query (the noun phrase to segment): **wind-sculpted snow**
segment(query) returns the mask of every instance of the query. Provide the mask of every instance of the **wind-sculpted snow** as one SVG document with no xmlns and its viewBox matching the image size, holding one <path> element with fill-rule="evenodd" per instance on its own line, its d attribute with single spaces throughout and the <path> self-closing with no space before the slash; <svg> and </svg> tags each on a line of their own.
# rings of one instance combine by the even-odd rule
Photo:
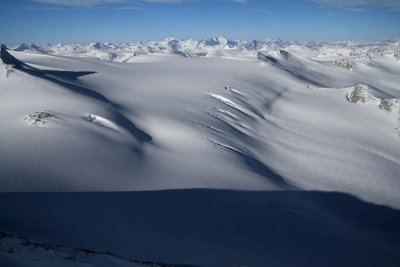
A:
<svg viewBox="0 0 400 267">
<path fill-rule="evenodd" d="M 334 62 L 303 57 L 284 50 L 264 52 L 246 60 L 231 58 L 208 57 L 200 59 L 183 58 L 179 55 L 143 55 L 143 63 L 118 63 L 8 51 L 2 49 L 3 63 L 15 65 L 15 70 L 11 78 L 1 80 L 3 97 L 10 100 L 3 106 L 3 118 L 9 126 L 1 137 L 14 153 L 5 167 L 1 168 L 2 176 L 8 178 L 1 181 L 3 190 L 114 190 L 133 190 L 199 187 L 262 190 L 300 188 L 327 190 L 335 188 L 376 202 L 399 206 L 398 198 L 392 185 L 400 167 L 397 147 L 400 143 L 393 125 L 394 118 L 377 109 L 363 109 L 346 101 L 349 84 L 367 84 L 382 109 L 396 113 L 396 102 L 400 95 L 397 86 L 398 60 L 382 55 L 367 64 L 354 62 L 352 71 L 336 66 Z M 20 170 L 15 164 L 19 157 L 30 163 Z M 23 120 L 39 127 L 18 128 Z M 343 88 L 326 90 L 307 90 L 307 83 L 313 88 Z M 214 46 L 225 46 L 224 40 L 214 40 Z M 357 177 L 363 177 L 364 187 L 359 187 Z M 22 152 L 26 149 L 34 151 L 42 156 Z M 77 152 L 84 165 L 76 164 Z M 367 163 L 373 158 L 377 165 Z M 172 40 L 168 40 L 177 46 L 182 45 Z M 377 178 L 386 176 L 386 182 Z M 29 176 L 29 182 L 22 182 Z M 55 117 L 44 116 L 48 113 Z"/>
<path fill-rule="evenodd" d="M 75 93 L 81 94 L 87 97 L 98 101 L 106 105 L 112 117 L 136 139 L 140 142 L 150 142 L 152 138 L 150 135 L 139 129 L 127 118 L 123 115 L 120 107 L 103 95 L 93 90 L 68 82 L 69 81 L 77 80 L 79 77 L 96 73 L 95 72 L 87 71 L 74 72 L 74 71 L 41 70 L 24 63 L 9 54 L 3 46 L 1 49 L 1 58 L 4 63 L 13 65 L 17 69 L 36 77 L 47 80 Z M 32 115 L 28 115 L 28 117 Z"/>
<path fill-rule="evenodd" d="M 64 57 L 45 51 L 53 46 L 37 46 L 35 54 L 22 47 L 16 51 L 1 48 L 2 63 L 14 68 L 8 79 L 6 67 L 0 67 L 0 121 L 2 128 L 0 135 L 0 190 L 4 192 L 30 192 L 59 191 L 64 194 L 0 194 L 0 230 L 54 243 L 112 252 L 125 258 L 210 266 L 398 266 L 399 239 L 396 230 L 400 205 L 400 146 L 399 135 L 400 63 L 393 54 L 399 43 L 393 42 L 363 43 L 320 43 L 286 42 L 273 39 L 260 42 L 231 41 L 221 38 L 199 41 L 182 41 L 170 38 L 163 41 L 142 43 L 133 48 L 129 45 L 91 44 L 89 51 L 105 51 L 113 55 L 89 53 L 81 45 L 65 46 Z M 111 191 L 110 197 L 88 192 Z"/>
<path fill-rule="evenodd" d="M 262 156 L 258 155 L 257 149 L 263 145 L 263 139 L 266 137 L 256 131 L 260 124 L 269 124 L 263 113 L 267 109 L 265 105 L 268 100 L 252 95 L 246 95 L 240 91 L 229 86 L 225 86 L 225 93 L 234 100 L 229 99 L 221 95 L 213 94 L 209 95 L 216 100 L 215 107 L 211 108 L 209 114 L 212 118 L 216 120 L 209 123 L 208 128 L 212 130 L 212 135 L 206 138 L 214 144 L 238 156 L 249 169 L 259 174 L 269 180 L 284 188 L 292 187 L 279 174 L 274 172 L 267 164 L 263 163 Z"/>
</svg>

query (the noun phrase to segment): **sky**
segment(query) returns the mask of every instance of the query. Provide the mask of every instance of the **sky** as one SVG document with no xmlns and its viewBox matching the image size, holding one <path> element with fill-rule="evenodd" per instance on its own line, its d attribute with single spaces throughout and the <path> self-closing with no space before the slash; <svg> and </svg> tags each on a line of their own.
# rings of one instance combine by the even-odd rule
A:
<svg viewBox="0 0 400 267">
<path fill-rule="evenodd" d="M 0 0 L 0 42 L 9 45 L 24 43 L 67 43 L 112 42 L 118 43 L 151 40 L 160 40 L 168 37 L 201 39 L 224 35 L 229 39 L 258 40 L 273 37 L 285 40 L 370 40 L 396 39 L 400 37 L 400 0 Z"/>
</svg>

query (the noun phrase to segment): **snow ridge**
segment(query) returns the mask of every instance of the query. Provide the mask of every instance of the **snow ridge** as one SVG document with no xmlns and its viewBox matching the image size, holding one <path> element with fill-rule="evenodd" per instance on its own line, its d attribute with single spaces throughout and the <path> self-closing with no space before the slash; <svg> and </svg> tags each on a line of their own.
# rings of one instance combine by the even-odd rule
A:
<svg viewBox="0 0 400 267">
<path fill-rule="evenodd" d="M 96 42 L 85 44 L 53 44 L 23 43 L 13 48 L 14 51 L 23 51 L 33 53 L 41 53 L 66 56 L 89 57 L 107 61 L 126 62 L 132 61 L 135 57 L 150 54 L 174 54 L 189 57 L 235 56 L 239 57 L 248 56 L 256 56 L 258 51 L 265 52 L 282 49 L 288 49 L 293 51 L 308 50 L 311 56 L 321 59 L 322 58 L 339 57 L 352 58 L 362 61 L 368 60 L 378 55 L 389 55 L 399 59 L 400 41 L 364 42 L 355 42 L 351 41 L 337 42 L 318 42 L 296 41 L 286 41 L 274 38 L 248 41 L 244 40 L 229 40 L 224 37 L 220 37 L 198 40 L 189 39 L 185 40 L 177 39 L 172 36 L 160 41 L 147 41 L 143 42 L 115 44 L 107 42 L 102 43 Z"/>
</svg>

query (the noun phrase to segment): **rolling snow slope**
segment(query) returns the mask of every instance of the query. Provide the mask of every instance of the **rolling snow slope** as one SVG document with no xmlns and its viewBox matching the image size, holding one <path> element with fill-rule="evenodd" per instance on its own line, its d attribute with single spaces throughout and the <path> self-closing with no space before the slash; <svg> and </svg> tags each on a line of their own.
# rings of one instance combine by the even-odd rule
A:
<svg viewBox="0 0 400 267">
<path fill-rule="evenodd" d="M 36 191 L 141 190 L 191 188 L 212 188 L 262 190 L 277 190 L 289 188 L 329 190 L 336 190 L 353 194 L 369 201 L 400 207 L 397 191 L 400 154 L 400 143 L 396 124 L 398 107 L 392 113 L 351 103 L 345 99 L 350 86 L 360 83 L 367 85 L 372 94 L 384 99 L 399 98 L 397 67 L 399 61 L 379 62 L 394 71 L 386 71 L 371 64 L 354 63 L 352 71 L 332 64 L 296 56 L 280 49 L 245 61 L 220 58 L 187 58 L 176 55 L 152 55 L 149 63 L 119 63 L 16 52 L 11 52 L 8 63 L 14 63 L 16 70 L 8 78 L 2 74 L 2 99 L 9 99 L 2 107 L 2 122 L 7 126 L 0 137 L 6 146 L 1 153 L 3 161 L 1 187 L 3 191 Z M 50 114 L 40 125 L 29 119 L 36 111 Z"/>
<path fill-rule="evenodd" d="M 325 44 L 283 43 L 275 40 L 253 43 L 218 38 L 206 41 L 182 41 L 170 38 L 164 41 L 142 44 L 143 53 L 139 54 L 130 46 L 106 44 L 92 44 L 88 50 L 83 46 L 37 46 L 21 46 L 13 51 L 3 48 L 0 54 L 5 67 L 0 68 L 0 98 L 4 100 L 0 108 L 0 121 L 3 126 L 0 136 L 0 188 L 1 192 L 86 191 L 116 191 L 121 193 L 64 193 L 0 194 L 2 198 L 12 200 L 12 210 L 3 202 L 0 206 L 4 218 L 0 220 L 0 230 L 42 240 L 112 252 L 130 259 L 135 258 L 210 266 L 254 265 L 289 266 L 296 262 L 312 265 L 337 266 L 341 259 L 344 266 L 373 266 L 379 263 L 388 266 L 399 264 L 399 259 L 394 252 L 400 247 L 400 241 L 392 226 L 398 223 L 400 176 L 400 86 L 400 62 L 396 57 L 398 43 L 354 44 Z M 64 234 L 62 229 L 68 226 L 61 220 L 49 219 L 55 208 L 44 204 L 48 196 L 60 209 L 60 213 L 71 217 L 74 209 L 65 198 L 77 196 L 87 205 L 79 210 L 80 217 L 73 219 L 69 234 Z M 274 249 L 277 239 L 296 240 L 295 245 L 299 247 L 309 235 L 312 241 L 307 248 L 318 252 L 315 260 L 300 253 L 287 260 L 279 251 L 294 247 L 283 241 Z M 146 237 L 143 228 L 150 237 L 153 230 L 158 229 L 149 244 L 159 243 L 153 252 L 149 246 L 130 253 L 129 248 L 141 246 Z M 107 216 L 88 234 L 77 230 L 86 222 L 94 224 L 99 216 Z M 346 250 L 360 256 L 364 253 L 380 252 L 366 260 L 352 259 Z M 114 208 L 124 215 L 120 219 L 106 219 Z M 168 224 L 157 223 L 153 228 L 151 221 L 159 219 L 156 214 L 164 214 Z M 267 240 L 273 231 L 283 223 L 283 229 L 275 239 Z M 371 217 L 363 217 L 365 212 L 382 217 L 382 221 L 370 223 Z M 102 56 L 91 52 L 94 48 L 117 56 Z M 91 197 L 99 200 L 106 209 L 101 213 Z M 15 214 L 14 208 L 26 211 L 26 219 Z M 163 208 L 173 213 L 173 222 L 163 213 Z M 197 219 L 216 218 L 216 225 Z M 25 202 L 32 202 L 31 213 L 24 208 Z M 261 222 L 254 225 L 244 218 L 255 218 Z M 97 238 L 106 229 L 112 229 L 110 234 Z M 295 220 L 305 228 L 300 229 L 289 220 Z M 29 227 L 23 220 L 28 219 L 36 223 Z M 324 233 L 330 233 L 327 242 L 324 246 Z M 156 192 L 119 192 L 167 190 Z M 312 233 L 318 226 L 324 231 Z M 166 249 L 176 239 L 175 247 Z M 149 198 L 156 203 L 145 205 Z M 203 188 L 200 194 L 192 188 Z M 188 211 L 198 207 L 199 213 Z M 191 248 L 201 252 L 195 256 Z M 338 207 L 345 208 L 345 212 L 338 211 Z"/>
</svg>

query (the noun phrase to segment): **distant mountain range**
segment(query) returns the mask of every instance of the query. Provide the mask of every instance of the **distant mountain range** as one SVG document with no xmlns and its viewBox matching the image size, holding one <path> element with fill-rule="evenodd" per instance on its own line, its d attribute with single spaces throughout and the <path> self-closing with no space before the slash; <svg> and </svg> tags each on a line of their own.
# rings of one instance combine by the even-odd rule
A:
<svg viewBox="0 0 400 267">
<path fill-rule="evenodd" d="M 293 41 L 286 41 L 274 38 L 259 40 L 246 41 L 242 40 L 229 40 L 223 36 L 214 38 L 198 40 L 189 39 L 183 40 L 169 37 L 161 41 L 147 41 L 132 43 L 123 43 L 119 44 L 106 42 L 102 43 L 97 42 L 85 44 L 53 44 L 23 43 L 15 47 L 10 48 L 15 51 L 20 51 L 58 55 L 84 57 L 92 57 L 107 61 L 128 62 L 141 55 L 154 54 L 175 54 L 187 57 L 210 57 L 214 56 L 221 57 L 254 57 L 258 51 L 265 52 L 282 49 L 288 50 L 292 53 L 301 53 L 302 57 L 317 58 L 342 57 L 352 58 L 360 61 L 372 58 L 375 54 L 393 56 L 400 59 L 400 40 L 370 41 L 339 41 L 331 42 Z"/>
</svg>

